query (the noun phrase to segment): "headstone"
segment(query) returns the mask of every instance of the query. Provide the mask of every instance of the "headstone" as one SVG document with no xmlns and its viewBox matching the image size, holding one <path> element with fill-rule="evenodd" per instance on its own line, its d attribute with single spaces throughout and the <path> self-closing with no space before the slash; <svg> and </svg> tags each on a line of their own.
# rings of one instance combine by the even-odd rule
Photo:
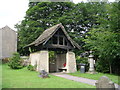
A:
<svg viewBox="0 0 120 90">
<path fill-rule="evenodd" d="M 94 68 L 94 61 L 93 57 L 95 56 L 92 55 L 92 51 L 90 51 L 90 54 L 88 59 L 89 63 L 89 69 L 88 73 L 92 74 L 96 74 L 96 72 Z"/>
<path fill-rule="evenodd" d="M 49 78 L 49 77 L 46 71 L 45 70 L 41 70 L 40 73 L 40 77 L 45 78 Z"/>
<path fill-rule="evenodd" d="M 109 77 L 103 76 L 95 83 L 96 85 L 97 90 L 101 90 L 105 89 L 110 90 L 115 90 L 115 86 L 113 82 L 109 80 L 111 79 L 107 78 Z"/>
</svg>

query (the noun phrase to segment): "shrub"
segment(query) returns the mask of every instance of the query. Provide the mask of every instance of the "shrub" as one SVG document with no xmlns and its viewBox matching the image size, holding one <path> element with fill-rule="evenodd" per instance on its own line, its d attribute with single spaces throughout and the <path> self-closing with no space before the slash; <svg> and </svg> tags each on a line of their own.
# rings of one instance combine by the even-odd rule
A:
<svg viewBox="0 0 120 90">
<path fill-rule="evenodd" d="M 35 71 L 37 66 L 36 65 L 34 66 L 30 65 L 26 68 L 31 71 Z"/>
<path fill-rule="evenodd" d="M 21 69 L 23 67 L 21 63 L 22 63 L 22 59 L 20 57 L 19 53 L 15 52 L 17 53 L 13 53 L 13 55 L 10 59 L 9 63 L 8 64 L 9 67 L 13 69 Z"/>
<path fill-rule="evenodd" d="M 97 72 L 108 73 L 109 71 L 109 67 L 108 62 L 106 62 L 102 60 L 98 60 L 96 63 L 96 70 Z M 107 64 L 104 64 L 105 63 Z"/>
</svg>

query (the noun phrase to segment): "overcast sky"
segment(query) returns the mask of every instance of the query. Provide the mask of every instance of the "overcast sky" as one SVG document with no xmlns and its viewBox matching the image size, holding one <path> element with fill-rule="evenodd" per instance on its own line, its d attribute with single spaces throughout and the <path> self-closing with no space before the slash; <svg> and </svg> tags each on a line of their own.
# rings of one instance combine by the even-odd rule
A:
<svg viewBox="0 0 120 90">
<path fill-rule="evenodd" d="M 11 28 L 14 29 L 14 25 L 20 21 L 23 20 L 23 19 L 25 15 L 25 13 L 28 8 L 28 2 L 30 1 L 26 0 L 1 0 L 0 5 L 0 28 L 1 28 L 7 25 Z"/>
<path fill-rule="evenodd" d="M 1 28 L 7 25 L 11 28 L 15 30 L 14 25 L 19 22 L 23 20 L 25 15 L 25 13 L 28 8 L 28 6 L 29 0 L 1 0 L 0 5 L 0 28 Z M 82 0 L 73 0 L 74 3 L 77 3 L 81 1 Z M 83 0 L 85 1 L 87 0 Z"/>
</svg>

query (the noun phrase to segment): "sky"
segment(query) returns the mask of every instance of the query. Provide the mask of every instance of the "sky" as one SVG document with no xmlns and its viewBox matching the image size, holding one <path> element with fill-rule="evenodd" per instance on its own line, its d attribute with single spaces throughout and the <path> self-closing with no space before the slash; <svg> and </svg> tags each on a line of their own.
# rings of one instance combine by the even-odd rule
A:
<svg viewBox="0 0 120 90">
<path fill-rule="evenodd" d="M 11 28 L 15 30 L 14 25 L 19 22 L 23 20 L 25 15 L 25 13 L 28 8 L 28 6 L 29 0 L 1 0 L 0 5 L 0 28 L 1 28 L 7 25 Z"/>
<path fill-rule="evenodd" d="M 27 11 L 28 7 L 29 0 L 1 0 L 0 5 L 0 28 L 7 26 L 6 25 L 10 27 L 12 29 L 16 31 L 16 28 L 15 30 L 14 25 L 18 23 L 24 19 L 25 13 Z M 73 0 L 74 4 L 75 3 L 81 2 L 81 0 Z M 88 0 L 83 0 L 86 1 Z M 113 0 L 109 0 L 111 1 Z"/>
</svg>

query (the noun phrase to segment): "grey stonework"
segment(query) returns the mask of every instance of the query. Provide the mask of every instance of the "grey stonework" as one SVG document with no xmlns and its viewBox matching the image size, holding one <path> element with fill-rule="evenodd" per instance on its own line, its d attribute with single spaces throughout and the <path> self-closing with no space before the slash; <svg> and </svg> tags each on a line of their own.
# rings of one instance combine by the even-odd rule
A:
<svg viewBox="0 0 120 90">
<path fill-rule="evenodd" d="M 103 76 L 95 83 L 96 85 L 97 90 L 104 90 L 101 88 L 104 88 L 108 89 L 109 88 L 111 90 L 115 90 L 115 86 L 113 82 L 109 80 L 109 78 L 105 76 Z"/>
<path fill-rule="evenodd" d="M 6 26 L 0 29 L 0 59 L 11 57 L 13 53 L 17 51 L 17 33 L 13 30 L 7 26 Z"/>
<path fill-rule="evenodd" d="M 41 70 L 46 70 L 44 71 L 49 72 L 49 54 L 47 50 L 45 51 L 40 51 L 40 55 L 39 64 L 39 70 L 38 68 L 39 72 Z"/>
<path fill-rule="evenodd" d="M 89 58 L 89 72 L 92 72 L 90 73 L 95 72 L 94 65 L 93 55 L 90 55 Z"/>
<path fill-rule="evenodd" d="M 2 30 L 0 28 L 0 59 L 2 59 Z"/>
<path fill-rule="evenodd" d="M 94 65 L 94 61 L 93 57 L 95 56 L 92 55 L 92 51 L 90 51 L 90 54 L 88 58 L 89 64 L 89 71 L 86 73 L 94 74 L 98 73 L 95 71 Z"/>
<path fill-rule="evenodd" d="M 46 70 L 44 71 L 49 72 L 49 60 L 47 59 L 49 59 L 48 55 L 48 51 L 39 51 L 41 52 L 31 53 L 30 55 L 30 59 L 29 57 L 31 65 L 33 66 L 37 65 L 37 67 L 36 71 Z"/>
<path fill-rule="evenodd" d="M 76 63 L 75 54 L 74 53 L 69 51 L 69 52 L 62 54 L 57 54 L 56 57 L 56 64 L 55 62 L 56 66 L 55 69 L 56 67 L 56 72 L 59 72 L 61 68 L 62 69 L 65 69 L 66 71 L 66 73 L 72 73 L 77 71 L 76 68 Z M 37 67 L 36 71 L 38 71 L 38 72 L 42 70 L 45 70 L 48 74 L 51 68 L 49 66 L 49 54 L 47 50 L 42 50 L 42 51 L 34 53 L 31 53 L 30 55 L 30 59 L 29 57 L 31 65 L 33 65 L 33 66 L 37 65 Z M 62 64 L 66 63 L 66 64 L 65 68 L 64 65 Z"/>
<path fill-rule="evenodd" d="M 74 52 L 69 52 L 71 51 L 67 52 L 66 56 L 66 60 L 67 64 L 66 62 L 67 68 L 67 73 L 72 73 L 77 71 L 76 67 L 76 63 L 75 54 Z"/>
</svg>

